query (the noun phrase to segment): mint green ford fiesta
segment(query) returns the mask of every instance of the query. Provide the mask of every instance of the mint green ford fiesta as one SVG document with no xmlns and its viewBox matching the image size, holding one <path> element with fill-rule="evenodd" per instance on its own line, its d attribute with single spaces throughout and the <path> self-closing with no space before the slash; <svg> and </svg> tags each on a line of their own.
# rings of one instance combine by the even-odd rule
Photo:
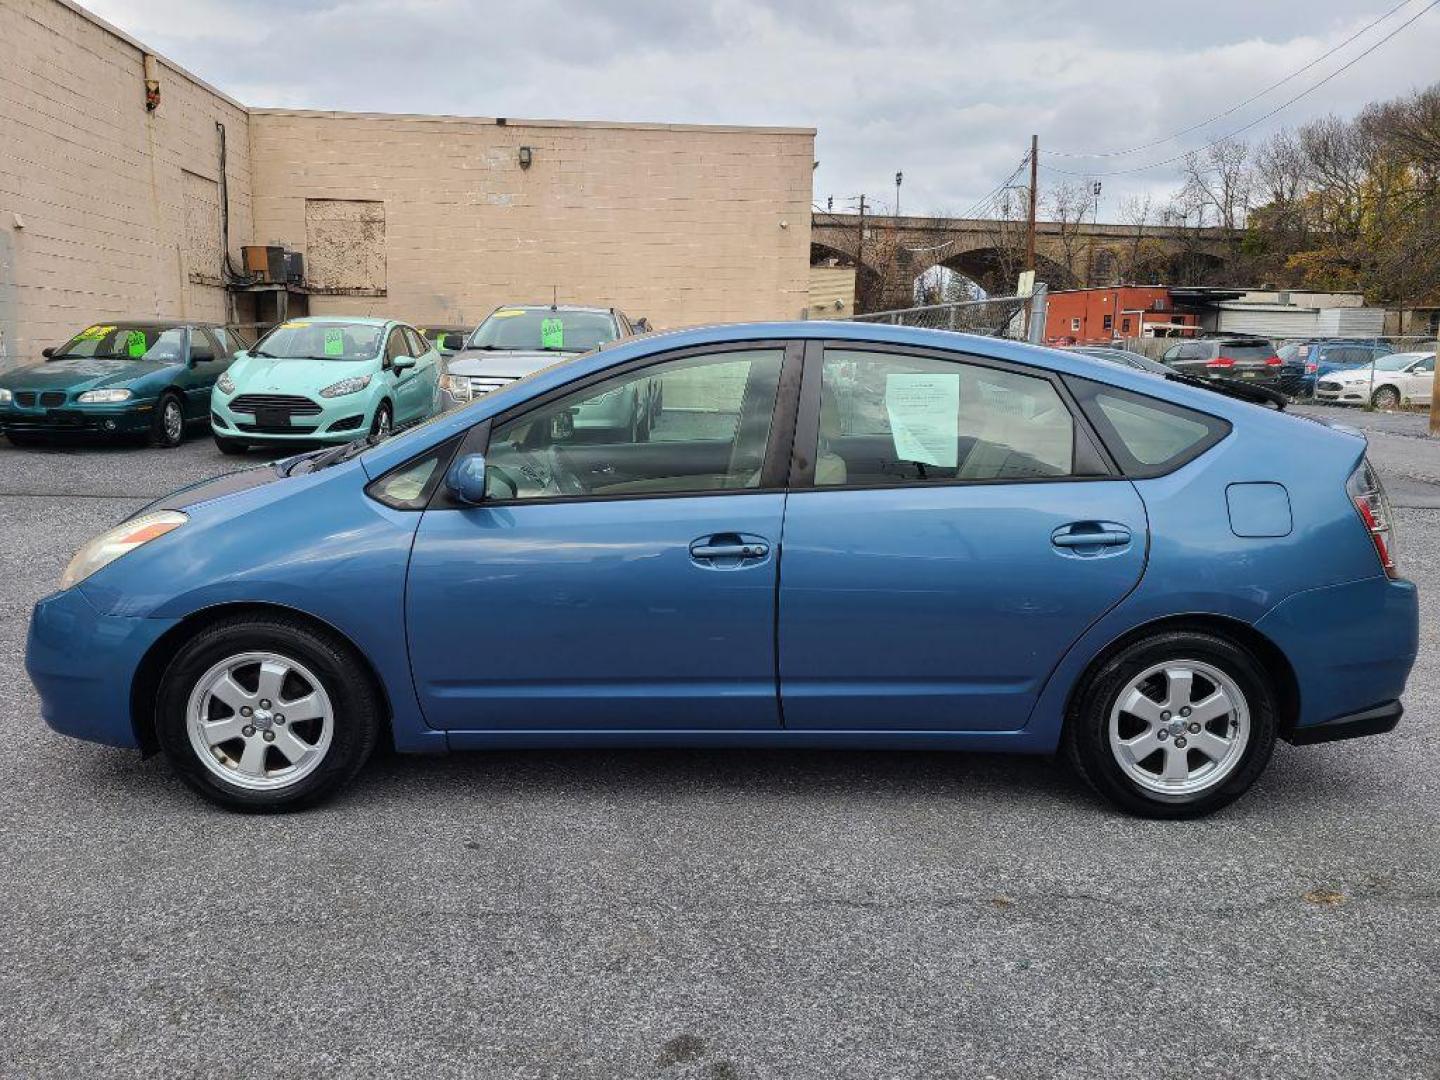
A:
<svg viewBox="0 0 1440 1080">
<path fill-rule="evenodd" d="M 239 454 L 251 445 L 319 442 L 344 443 L 369 434 L 384 434 L 431 417 L 441 410 L 439 353 L 413 327 L 386 319 L 336 316 L 295 319 L 276 326 L 248 350 L 238 354 L 234 363 L 217 381 L 211 397 L 211 422 L 216 443 L 222 453 Z"/>
</svg>

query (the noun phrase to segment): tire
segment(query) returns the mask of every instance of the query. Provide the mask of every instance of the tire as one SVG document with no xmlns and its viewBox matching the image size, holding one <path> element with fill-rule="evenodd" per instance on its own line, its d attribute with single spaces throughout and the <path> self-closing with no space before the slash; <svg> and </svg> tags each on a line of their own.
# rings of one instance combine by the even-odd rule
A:
<svg viewBox="0 0 1440 1080">
<path fill-rule="evenodd" d="M 1072 764 L 1096 791 L 1130 814 L 1157 819 L 1185 819 L 1203 816 L 1228 805 L 1244 793 L 1264 769 L 1273 751 L 1278 721 L 1270 682 L 1262 666 L 1251 654 L 1225 638 L 1202 632 L 1176 631 L 1156 634 L 1125 647 L 1085 680 L 1067 719 L 1064 744 Z M 1210 701 L 1205 716 L 1182 712 Z M 1184 671 L 1191 673 L 1190 694 L 1185 693 Z M 1136 713 L 1122 707 L 1122 701 L 1136 706 Z M 1234 706 L 1221 714 L 1215 710 L 1228 703 Z M 1114 743 L 1134 739 L 1124 750 Z"/>
<path fill-rule="evenodd" d="M 229 456 L 241 455 L 247 452 L 249 446 L 245 442 L 224 437 L 217 434 L 213 437 L 215 444 L 220 453 Z"/>
<path fill-rule="evenodd" d="M 168 449 L 178 447 L 185 439 L 185 422 L 182 403 L 179 397 L 173 394 L 163 394 L 157 404 L 149 436 L 149 442 L 151 446 Z"/>
<path fill-rule="evenodd" d="M 382 401 L 376 410 L 370 429 L 370 435 L 380 435 L 382 431 L 387 435 L 394 432 L 393 409 L 388 401 Z"/>
<path fill-rule="evenodd" d="M 276 616 L 235 616 L 201 630 L 175 656 L 162 677 L 157 699 L 156 732 L 159 744 L 183 780 L 212 803 L 241 813 L 299 809 L 325 800 L 354 776 L 374 750 L 382 720 L 378 697 L 362 661 L 345 640 L 292 617 Z M 288 718 L 281 709 L 295 709 Z"/>
<path fill-rule="evenodd" d="M 1392 386 L 1382 386 L 1374 391 L 1371 401 L 1373 407 L 1382 410 L 1390 410 L 1397 409 L 1401 403 L 1401 399 L 1397 389 Z"/>
</svg>

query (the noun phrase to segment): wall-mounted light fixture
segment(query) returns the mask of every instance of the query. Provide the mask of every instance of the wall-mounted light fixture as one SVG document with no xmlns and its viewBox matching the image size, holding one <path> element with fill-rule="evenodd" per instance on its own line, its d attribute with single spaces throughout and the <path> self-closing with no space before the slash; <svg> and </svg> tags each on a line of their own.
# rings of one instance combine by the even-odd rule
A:
<svg viewBox="0 0 1440 1080">
<path fill-rule="evenodd" d="M 527 169 L 531 166 L 533 159 L 533 155 L 532 148 L 528 146 L 520 146 L 518 152 L 518 158 L 519 164 L 522 169 Z"/>
</svg>

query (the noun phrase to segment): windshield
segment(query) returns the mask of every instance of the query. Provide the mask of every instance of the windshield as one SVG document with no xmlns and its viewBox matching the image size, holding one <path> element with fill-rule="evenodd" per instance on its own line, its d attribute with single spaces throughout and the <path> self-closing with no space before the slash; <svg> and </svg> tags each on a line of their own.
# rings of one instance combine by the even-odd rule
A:
<svg viewBox="0 0 1440 1080">
<path fill-rule="evenodd" d="M 1220 354 L 1238 360 L 1247 360 L 1266 359 L 1275 354 L 1271 345 L 1267 342 L 1244 341 L 1219 342 Z"/>
<path fill-rule="evenodd" d="M 539 308 L 509 308 L 497 310 L 476 329 L 470 338 L 469 347 L 482 349 L 572 352 L 586 352 L 617 338 L 615 321 L 609 313 Z"/>
<path fill-rule="evenodd" d="M 1377 359 L 1374 365 L 1377 370 L 1386 371 L 1396 371 L 1403 370 L 1429 354 L 1404 353 L 1386 355 Z"/>
<path fill-rule="evenodd" d="M 354 361 L 373 360 L 380 352 L 384 327 L 367 323 L 294 321 L 281 324 L 264 336 L 249 351 L 253 355 L 267 358 Z"/>
<path fill-rule="evenodd" d="M 77 335 L 51 355 L 52 360 L 76 357 L 181 362 L 185 357 L 185 329 L 139 326 L 116 323 L 91 326 Z"/>
</svg>

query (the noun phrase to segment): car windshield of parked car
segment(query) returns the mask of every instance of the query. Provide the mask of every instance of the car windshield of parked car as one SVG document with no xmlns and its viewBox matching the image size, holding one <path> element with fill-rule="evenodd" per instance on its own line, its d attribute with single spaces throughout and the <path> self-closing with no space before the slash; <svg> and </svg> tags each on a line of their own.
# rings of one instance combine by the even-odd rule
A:
<svg viewBox="0 0 1440 1080">
<path fill-rule="evenodd" d="M 1276 354 L 1272 346 L 1268 341 L 1223 341 L 1218 343 L 1220 354 L 1236 360 L 1262 360 Z"/>
<path fill-rule="evenodd" d="M 185 328 L 168 328 L 115 323 L 94 325 L 81 332 L 52 354 L 51 360 L 74 358 L 128 359 L 144 361 L 165 361 L 178 362 L 185 357 Z"/>
<path fill-rule="evenodd" d="M 1373 367 L 1380 371 L 1400 371 L 1406 369 L 1417 361 L 1424 358 L 1427 354 L 1408 353 L 1394 353 L 1377 358 Z"/>
<path fill-rule="evenodd" d="M 276 327 L 263 337 L 250 351 L 252 355 L 270 359 L 285 359 L 359 361 L 372 359 L 379 355 L 384 327 L 371 324 L 324 321 L 320 322 L 287 322 Z"/>
<path fill-rule="evenodd" d="M 587 352 L 617 338 L 615 320 L 609 313 L 543 308 L 510 308 L 497 310 L 481 324 L 471 336 L 469 347 L 473 349 L 547 351 L 571 353 Z"/>
</svg>

